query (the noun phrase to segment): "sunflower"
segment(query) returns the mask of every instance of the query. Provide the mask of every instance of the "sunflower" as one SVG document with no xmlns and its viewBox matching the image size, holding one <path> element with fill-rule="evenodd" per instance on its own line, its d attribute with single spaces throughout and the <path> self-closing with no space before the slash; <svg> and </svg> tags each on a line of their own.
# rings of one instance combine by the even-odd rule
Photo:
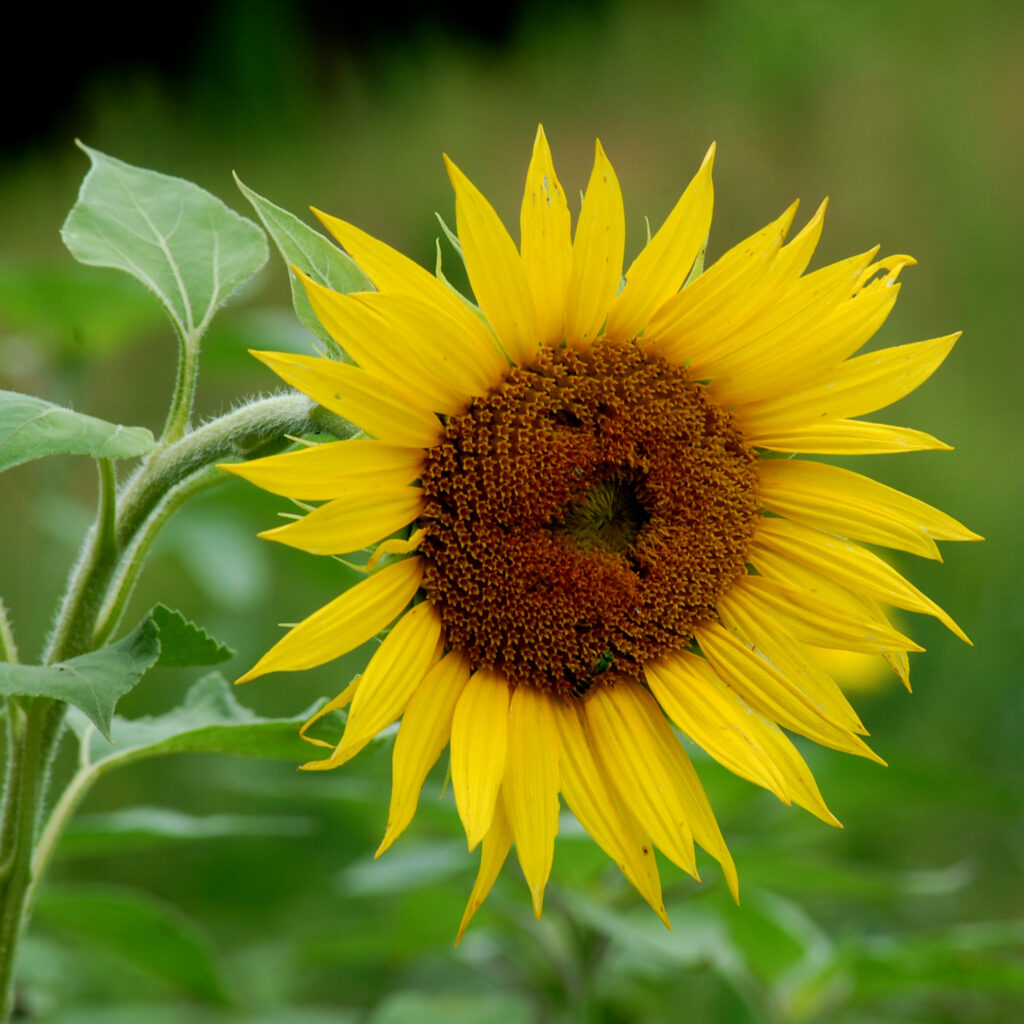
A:
<svg viewBox="0 0 1024 1024">
<path fill-rule="evenodd" d="M 907 255 L 876 259 L 878 249 L 805 273 L 822 229 L 825 205 L 786 243 L 796 206 L 701 270 L 713 201 L 713 148 L 666 220 L 622 276 L 624 217 L 619 182 L 599 143 L 575 232 L 542 128 L 527 172 L 518 249 L 488 201 L 448 158 L 462 256 L 477 305 L 381 241 L 334 217 L 317 214 L 374 284 L 375 291 L 342 295 L 302 276 L 313 310 L 352 362 L 274 352 L 253 353 L 285 381 L 358 427 L 362 436 L 224 468 L 273 493 L 321 505 L 261 536 L 320 555 L 372 550 L 364 579 L 289 631 L 241 679 L 324 664 L 391 628 L 360 676 L 312 718 L 350 704 L 344 735 L 307 769 L 335 769 L 400 718 L 393 754 L 393 790 L 381 854 L 411 822 L 426 774 L 449 745 L 451 784 L 470 850 L 482 843 L 480 866 L 459 934 L 488 893 L 513 843 L 539 917 L 563 800 L 578 820 L 667 924 L 654 848 L 696 878 L 695 842 L 717 860 L 735 897 L 737 871 L 677 729 L 731 771 L 837 825 L 788 731 L 828 747 L 880 761 L 864 741 L 865 727 L 811 647 L 882 656 L 907 683 L 908 653 L 922 649 L 890 624 L 883 605 L 929 614 L 967 641 L 951 617 L 860 542 L 938 558 L 935 541 L 979 539 L 949 516 L 894 489 L 834 465 L 781 455 L 849 455 L 949 448 L 923 432 L 856 419 L 901 398 L 928 378 L 954 346 L 957 334 L 854 356 L 882 324 L 896 299 Z"/>
</svg>

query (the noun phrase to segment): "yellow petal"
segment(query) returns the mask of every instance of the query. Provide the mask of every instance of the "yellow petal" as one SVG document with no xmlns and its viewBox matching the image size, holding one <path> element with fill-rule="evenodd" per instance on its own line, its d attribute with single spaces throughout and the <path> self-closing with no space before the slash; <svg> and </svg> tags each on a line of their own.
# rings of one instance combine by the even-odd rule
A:
<svg viewBox="0 0 1024 1024">
<path fill-rule="evenodd" d="M 355 366 L 321 358 L 282 353 L 252 351 L 253 355 L 267 365 L 287 383 L 306 394 L 316 402 L 381 440 L 395 444 L 425 448 L 437 444 L 441 436 L 441 422 L 427 407 L 412 403 L 404 396 Z"/>
<path fill-rule="evenodd" d="M 840 302 L 811 329 L 800 332 L 790 332 L 776 344 L 753 353 L 740 353 L 728 370 L 728 378 L 716 377 L 716 393 L 723 404 L 732 406 L 793 392 L 858 351 L 877 331 L 885 321 L 899 294 L 897 280 L 901 269 L 916 262 L 909 256 L 893 256 L 865 268 L 852 295 Z"/>
<path fill-rule="evenodd" d="M 520 217 L 522 261 L 533 299 L 537 320 L 537 342 L 552 346 L 557 345 L 564 336 L 564 315 L 566 291 L 572 266 L 572 251 L 569 210 L 565 194 L 556 175 L 549 147 L 542 127 L 538 126 L 533 152 L 527 175 Z"/>
<path fill-rule="evenodd" d="M 890 666 L 897 674 L 904 686 L 910 692 L 912 689 L 910 681 L 910 669 L 909 658 L 904 651 L 886 653 L 883 656 Z"/>
<path fill-rule="evenodd" d="M 761 462 L 758 472 L 758 496 L 766 508 L 789 519 L 855 540 L 911 552 L 926 558 L 939 558 L 939 551 L 934 542 L 919 524 L 894 512 L 874 499 L 870 485 L 875 481 L 835 467 L 792 459 L 772 459 Z M 862 479 L 867 486 L 858 485 Z"/>
<path fill-rule="evenodd" d="M 489 332 L 480 324 L 477 333 L 467 334 L 459 322 L 425 303 L 412 297 L 382 293 L 366 293 L 358 297 L 359 302 L 377 313 L 419 354 L 424 365 L 463 399 L 462 412 L 471 397 L 485 393 L 501 381 L 509 366 Z"/>
<path fill-rule="evenodd" d="M 313 211 L 344 247 L 381 292 L 411 296 L 435 305 L 460 322 L 467 334 L 479 332 L 482 328 L 479 319 L 458 296 L 432 274 L 398 251 L 351 224 L 314 209 Z"/>
<path fill-rule="evenodd" d="M 353 489 L 364 490 L 374 487 L 397 486 L 409 483 L 421 474 L 424 453 L 421 448 L 399 446 L 372 440 L 358 439 L 321 444 L 294 451 L 244 462 L 223 464 L 219 467 L 273 493 L 303 500 L 326 500 L 341 497 Z"/>
<path fill-rule="evenodd" d="M 950 352 L 960 333 L 945 337 L 872 352 L 848 361 L 824 375 L 820 383 L 803 391 L 741 407 L 733 413 L 750 438 L 755 439 L 763 432 L 810 425 L 865 414 L 889 405 L 918 387 L 934 372 Z"/>
<path fill-rule="evenodd" d="M 320 285 L 296 269 L 296 273 L 304 285 L 314 313 L 341 348 L 367 372 L 417 404 L 422 404 L 437 412 L 454 415 L 464 411 L 467 399 L 438 369 L 431 360 L 432 350 L 419 343 L 419 337 L 405 335 L 376 310 L 362 302 L 357 294 L 340 294 Z M 425 306 L 439 319 L 447 315 L 436 306 Z M 420 301 L 403 296 L 408 301 Z"/>
<path fill-rule="evenodd" d="M 782 216 L 731 249 L 654 313 L 640 340 L 641 345 L 649 352 L 659 352 L 673 363 L 686 364 L 692 358 L 690 340 L 696 328 L 705 322 L 721 317 L 734 305 L 737 296 L 745 293 L 766 274 L 783 242 L 799 204 L 794 203 Z"/>
<path fill-rule="evenodd" d="M 721 381 L 725 391 L 733 375 L 779 352 L 806 346 L 807 341 L 838 305 L 848 298 L 877 250 L 872 250 L 827 266 L 805 276 L 789 280 L 746 318 L 721 327 L 715 354 L 694 360 L 692 372 L 697 377 L 713 377 L 716 389 Z M 790 250 L 799 241 L 799 237 L 781 251 L 775 262 L 781 264 Z M 772 280 L 771 267 L 765 279 Z"/>
<path fill-rule="evenodd" d="M 457 230 L 469 279 L 478 303 L 508 357 L 515 363 L 523 364 L 531 362 L 538 345 L 532 296 L 520 255 L 498 216 L 486 199 L 456 166 L 445 156 L 448 174 L 456 194 L 456 212 Z"/>
<path fill-rule="evenodd" d="M 565 326 L 566 337 L 570 346 L 586 346 L 593 342 L 600 332 L 621 282 L 625 235 L 623 201 L 618 181 L 599 141 L 596 145 L 595 160 L 575 234 L 572 253 L 572 268 L 566 297 Z"/>
<path fill-rule="evenodd" d="M 694 839 L 719 862 L 733 898 L 738 902 L 738 878 L 735 866 L 702 786 L 688 756 L 655 700 L 642 686 L 631 682 L 632 695 L 640 712 L 646 717 L 650 735 L 656 744 L 658 755 L 668 770 L 672 783 L 684 806 Z"/>
<path fill-rule="evenodd" d="M 830 722 L 849 731 L 864 734 L 866 729 L 839 686 L 807 652 L 803 644 L 793 638 L 781 621 L 770 616 L 759 617 L 760 608 L 739 588 L 733 588 L 730 592 L 721 596 L 716 605 L 720 620 L 728 629 L 770 661 L 795 689 L 799 690 L 819 713 Z"/>
<path fill-rule="evenodd" d="M 480 669 L 470 678 L 457 703 L 453 717 L 451 733 L 451 777 L 456 804 L 467 835 L 468 848 L 473 850 L 490 828 L 497 795 L 505 769 L 507 748 L 510 693 L 508 685 L 503 676 L 492 670 Z"/>
<path fill-rule="evenodd" d="M 685 342 L 688 365 L 692 375 L 699 380 L 718 376 L 720 360 L 742 349 L 751 337 L 751 332 L 764 333 L 780 325 L 806 305 L 808 290 L 814 291 L 819 278 L 808 284 L 800 278 L 815 249 L 821 233 L 825 208 L 824 203 L 795 238 L 776 252 L 764 272 L 733 297 L 733 301 L 721 304 L 714 313 L 709 313 L 690 325 Z"/>
<path fill-rule="evenodd" d="M 423 601 L 405 614 L 392 629 L 374 654 L 362 675 L 353 699 L 343 736 L 330 760 L 337 764 L 344 763 L 402 714 L 411 695 L 424 678 L 433 660 L 441 629 L 440 615 L 429 601 Z"/>
<path fill-rule="evenodd" d="M 637 257 L 627 272 L 625 285 L 613 302 L 604 335 L 612 340 L 628 340 L 637 336 L 647 324 L 655 310 L 679 291 L 707 237 L 711 222 L 713 203 L 712 170 L 715 148 L 713 143 L 705 157 L 700 169 L 662 226 Z"/>
<path fill-rule="evenodd" d="M 760 654 L 739 639 L 717 622 L 710 622 L 695 629 L 695 636 L 705 656 L 720 678 L 756 710 L 786 728 L 806 736 L 825 746 L 882 762 L 858 736 L 828 720 L 807 697 Z"/>
<path fill-rule="evenodd" d="M 452 651 L 430 670 L 412 695 L 406 707 L 393 751 L 392 790 L 386 832 L 375 856 L 380 856 L 401 833 L 413 818 L 424 780 L 450 739 L 453 711 L 470 675 L 469 661 L 462 652 Z"/>
<path fill-rule="evenodd" d="M 507 857 L 512 841 L 512 832 L 503 805 L 503 800 L 499 797 L 496 802 L 491 825 L 483 839 L 480 867 L 460 925 L 455 944 L 459 944 L 470 921 L 489 893 Z"/>
<path fill-rule="evenodd" d="M 389 487 L 357 492 L 321 505 L 297 521 L 259 533 L 260 538 L 272 540 L 315 554 L 336 554 L 357 551 L 407 525 L 423 511 L 422 489 L 411 487 Z"/>
<path fill-rule="evenodd" d="M 653 733 L 639 694 L 640 688 L 624 678 L 612 687 L 606 684 L 589 695 L 584 705 L 584 712 L 597 758 L 605 767 L 622 800 L 628 804 L 643 829 L 672 861 L 693 877 L 698 878 L 693 846 L 691 811 L 678 787 L 671 760 L 666 761 L 659 737 Z"/>
<path fill-rule="evenodd" d="M 307 735 L 308 730 L 318 721 L 333 711 L 347 707 L 353 699 L 360 677 L 356 676 L 336 697 L 328 701 L 322 706 L 300 727 L 299 734 L 300 738 L 311 744 L 333 750 L 336 744 L 311 736 Z"/>
<path fill-rule="evenodd" d="M 951 446 L 926 433 L 908 428 L 855 420 L 838 420 L 832 422 L 803 426 L 766 429 L 748 439 L 758 447 L 776 452 L 849 455 L 881 454 L 928 450 L 952 450 Z"/>
<path fill-rule="evenodd" d="M 828 823 L 839 826 L 839 822 L 828 809 L 805 761 L 777 726 L 763 718 L 746 705 L 736 692 L 724 684 L 707 660 L 687 652 L 676 652 L 645 666 L 645 675 L 656 699 L 677 726 L 730 771 L 770 790 L 784 803 L 795 802 Z"/>
<path fill-rule="evenodd" d="M 757 616 L 766 622 L 779 621 L 785 629 L 802 642 L 813 646 L 852 651 L 867 654 L 878 654 L 922 650 L 917 644 L 896 630 L 880 612 L 875 616 L 866 604 L 848 592 L 814 574 L 807 574 L 815 578 L 809 586 L 794 586 L 761 576 L 746 576 L 735 585 L 729 594 L 741 594 Z M 761 572 L 764 561 L 759 559 L 758 567 Z"/>
<path fill-rule="evenodd" d="M 782 519 L 764 519 L 759 525 L 755 543 L 768 548 L 831 579 L 850 590 L 901 608 L 934 616 L 965 642 L 971 642 L 951 617 L 876 555 L 844 539 Z"/>
<path fill-rule="evenodd" d="M 561 790 L 570 809 L 594 841 L 611 857 L 664 923 L 670 928 L 663 901 L 659 875 L 650 838 L 639 836 L 609 781 L 604 768 L 594 754 L 576 703 L 557 703 L 555 707 L 560 743 L 559 769 Z"/>
<path fill-rule="evenodd" d="M 366 571 L 373 571 L 381 559 L 386 555 L 406 555 L 418 550 L 426 533 L 425 529 L 421 528 L 416 530 L 406 539 L 394 538 L 382 542 L 375 547 L 371 556 L 366 560 Z"/>
<path fill-rule="evenodd" d="M 255 666 L 236 681 L 242 683 L 269 672 L 306 669 L 328 662 L 356 648 L 376 635 L 402 611 L 416 593 L 423 575 L 422 559 L 415 557 L 391 565 L 357 584 L 293 628 L 259 660 Z"/>
<path fill-rule="evenodd" d="M 869 624 L 868 635 L 883 635 L 893 627 L 878 602 L 862 594 L 856 594 L 838 583 L 760 544 L 754 544 L 748 555 L 751 563 L 762 577 L 768 577 L 767 585 L 786 588 L 786 597 L 815 613 L 820 610 L 826 616 L 847 617 L 852 624 L 861 621 Z M 800 634 L 803 641 L 825 647 L 836 646 L 834 637 L 832 643 L 806 639 Z M 750 592 L 755 584 L 755 578 L 747 577 L 742 583 L 743 589 Z M 901 643 L 897 647 L 915 651 L 916 645 Z M 810 624 L 794 618 L 794 622 L 801 621 L 803 630 L 814 629 Z"/>
<path fill-rule="evenodd" d="M 519 861 L 530 890 L 535 916 L 540 919 L 544 892 L 551 868 L 559 815 L 558 787 L 559 783 L 558 735 L 551 696 L 529 686 L 518 686 L 512 694 L 508 718 L 508 749 L 502 790 L 505 807 L 512 829 Z"/>
<path fill-rule="evenodd" d="M 773 511 L 803 524 L 870 543 L 900 549 L 931 558 L 940 557 L 933 538 L 973 540 L 980 538 L 937 509 L 864 476 L 837 467 L 808 461 L 775 459 L 760 461 L 758 494 L 765 506 Z"/>
</svg>

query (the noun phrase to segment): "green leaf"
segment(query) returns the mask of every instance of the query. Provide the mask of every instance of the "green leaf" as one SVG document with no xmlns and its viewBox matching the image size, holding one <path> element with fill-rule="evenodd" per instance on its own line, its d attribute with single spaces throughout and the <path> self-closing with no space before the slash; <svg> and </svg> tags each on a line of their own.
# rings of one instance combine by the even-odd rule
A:
<svg viewBox="0 0 1024 1024">
<path fill-rule="evenodd" d="M 157 626 L 148 617 L 130 634 L 115 643 L 90 653 L 49 666 L 37 666 L 0 663 L 0 694 L 42 696 L 65 701 L 82 711 L 106 739 L 111 739 L 112 716 L 117 703 L 158 660 L 160 652 Z"/>
<path fill-rule="evenodd" d="M 37 920 L 51 930 L 107 949 L 193 997 L 210 1003 L 224 1005 L 231 1001 L 208 941 L 195 924 L 178 910 L 139 892 L 107 886 L 48 886 L 40 892 L 35 912 Z"/>
<path fill-rule="evenodd" d="M 369 1018 L 369 1024 L 529 1024 L 538 1019 L 528 1002 L 519 996 L 495 992 L 442 994 L 426 991 L 407 991 L 395 993 L 385 998 Z"/>
<path fill-rule="evenodd" d="M 179 611 L 171 609 L 162 603 L 156 605 L 149 614 L 159 632 L 160 653 L 158 664 L 167 667 L 183 667 L 212 665 L 228 660 L 236 653 L 232 648 L 219 642 L 209 635 L 206 630 L 189 620 Z"/>
<path fill-rule="evenodd" d="M 0 471 L 40 457 L 57 454 L 80 454 L 100 458 L 126 458 L 146 454 L 154 445 L 154 437 L 148 429 L 122 426 L 64 408 L 39 398 L 11 391 L 0 391 Z"/>
<path fill-rule="evenodd" d="M 313 828 L 307 819 L 291 816 L 224 814 L 197 816 L 168 808 L 143 806 L 126 808 L 118 811 L 80 816 L 71 822 L 60 840 L 59 854 L 63 857 L 89 856 L 131 853 L 164 845 L 197 840 L 243 836 L 292 836 L 309 834 Z"/>
<path fill-rule="evenodd" d="M 234 212 L 218 199 L 190 182 L 125 163 L 78 143 L 93 162 L 74 205 L 60 232 L 66 245 L 78 262 L 123 270 L 142 282 L 161 302 L 186 345 L 200 338 L 216 310 L 267 261 L 268 251 L 264 234 L 254 223 Z"/>
<path fill-rule="evenodd" d="M 342 293 L 372 290 L 373 286 L 354 261 L 337 246 L 289 212 L 275 205 L 246 186 L 236 175 L 235 180 L 242 193 L 252 205 L 288 265 L 292 298 L 296 313 L 301 322 L 315 335 L 333 348 L 338 349 L 338 345 L 315 316 L 304 289 L 291 267 L 295 265 L 318 283 Z"/>
<path fill-rule="evenodd" d="M 105 768 L 159 755 L 186 752 L 216 752 L 299 761 L 309 760 L 310 748 L 298 735 L 298 725 L 309 717 L 313 709 L 288 719 L 264 719 L 236 702 L 230 685 L 219 672 L 212 672 L 199 679 L 188 692 L 183 705 L 163 715 L 130 720 L 118 717 L 113 720 L 110 731 L 114 749 L 95 741 L 92 748 L 93 758 Z M 68 721 L 81 735 L 86 724 L 80 717 L 72 715 Z"/>
<path fill-rule="evenodd" d="M 938 991 L 966 991 L 1020 994 L 1024 989 L 1024 969 L 1019 955 L 1024 939 L 1024 922 L 1011 920 L 965 924 L 921 936 L 901 936 L 899 940 L 885 938 L 849 943 L 840 962 L 850 969 L 855 987 L 850 1001 L 861 1002 L 910 993 L 934 993 Z"/>
</svg>

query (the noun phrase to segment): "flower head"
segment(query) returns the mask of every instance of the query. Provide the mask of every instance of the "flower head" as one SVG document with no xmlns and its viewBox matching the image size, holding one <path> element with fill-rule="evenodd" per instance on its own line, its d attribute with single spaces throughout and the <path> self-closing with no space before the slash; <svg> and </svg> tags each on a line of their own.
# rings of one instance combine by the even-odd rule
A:
<svg viewBox="0 0 1024 1024">
<path fill-rule="evenodd" d="M 290 630 L 244 677 L 322 665 L 392 626 L 362 676 L 317 714 L 351 703 L 344 735 L 311 769 L 337 768 L 400 717 L 384 851 L 410 822 L 426 774 L 448 745 L 455 800 L 471 849 L 482 842 L 481 868 L 461 927 L 483 901 L 513 843 L 539 916 L 558 826 L 559 796 L 662 918 L 664 913 L 653 847 L 696 877 L 695 842 L 717 859 L 735 895 L 737 873 L 708 801 L 672 725 L 735 773 L 836 824 L 787 731 L 876 761 L 858 717 L 811 647 L 882 656 L 906 682 L 912 641 L 891 626 L 882 605 L 933 615 L 966 641 L 951 618 L 860 541 L 938 558 L 935 541 L 978 539 L 956 521 L 926 504 L 843 468 L 777 454 L 861 454 L 947 448 L 926 433 L 857 419 L 913 391 L 942 363 L 958 335 L 856 355 L 893 308 L 906 255 L 876 259 L 877 249 L 805 274 L 821 231 L 825 206 L 786 244 L 796 205 L 700 272 L 712 214 L 712 149 L 666 221 L 622 276 L 624 217 L 619 183 L 599 144 L 575 233 L 543 131 L 539 129 L 525 185 L 518 249 L 488 202 L 449 160 L 459 240 L 478 309 L 415 263 L 346 222 L 319 215 L 377 289 L 344 296 L 303 278 L 315 314 L 355 363 L 273 352 L 255 353 L 285 381 L 362 429 L 366 436 L 227 467 L 270 492 L 324 504 L 264 537 L 324 555 L 374 549 L 364 580 Z"/>
</svg>

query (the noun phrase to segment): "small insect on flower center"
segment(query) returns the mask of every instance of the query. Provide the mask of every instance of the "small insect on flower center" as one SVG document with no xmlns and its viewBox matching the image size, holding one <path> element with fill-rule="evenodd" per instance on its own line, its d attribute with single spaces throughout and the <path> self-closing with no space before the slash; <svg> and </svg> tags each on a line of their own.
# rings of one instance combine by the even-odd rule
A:
<svg viewBox="0 0 1024 1024">
<path fill-rule="evenodd" d="M 493 391 L 474 400 L 466 413 L 449 418 L 442 443 L 428 451 L 422 481 L 427 502 L 419 524 L 424 530 L 425 591 L 441 614 L 447 645 L 466 651 L 474 666 L 500 669 L 514 685 L 529 685 L 579 699 L 622 674 L 638 679 L 645 661 L 690 644 L 695 626 L 714 617 L 715 600 L 742 574 L 757 515 L 755 455 L 729 417 L 684 370 L 643 352 L 634 342 L 600 342 L 585 351 L 544 349 L 530 367 L 514 367 Z"/>
</svg>

